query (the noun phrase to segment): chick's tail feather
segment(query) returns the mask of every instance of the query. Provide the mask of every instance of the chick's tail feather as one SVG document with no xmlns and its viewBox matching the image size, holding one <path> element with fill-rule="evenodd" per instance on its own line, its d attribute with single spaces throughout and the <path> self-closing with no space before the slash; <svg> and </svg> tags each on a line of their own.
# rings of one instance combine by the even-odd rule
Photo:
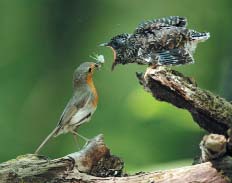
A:
<svg viewBox="0 0 232 183">
<path fill-rule="evenodd" d="M 192 40 L 196 40 L 200 42 L 203 42 L 210 38 L 210 33 L 208 32 L 203 32 L 201 33 L 196 31 L 192 31 L 191 36 Z"/>
<path fill-rule="evenodd" d="M 40 145 L 36 150 L 35 153 L 36 154 L 40 153 L 39 152 L 42 148 L 51 138 L 55 136 L 55 134 L 59 131 L 60 127 L 58 125 L 46 138 Z"/>
</svg>

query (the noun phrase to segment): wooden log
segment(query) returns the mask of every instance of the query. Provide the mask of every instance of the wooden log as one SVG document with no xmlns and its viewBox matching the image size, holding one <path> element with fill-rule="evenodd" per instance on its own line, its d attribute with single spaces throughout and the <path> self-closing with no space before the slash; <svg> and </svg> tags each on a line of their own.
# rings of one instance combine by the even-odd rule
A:
<svg viewBox="0 0 232 183">
<path fill-rule="evenodd" d="M 177 71 L 162 67 L 154 68 L 148 68 L 144 76 L 142 73 L 137 73 L 140 84 L 144 86 L 145 90 L 151 92 L 154 97 L 158 100 L 163 101 L 170 103 L 179 108 L 187 109 L 191 114 L 193 118 L 198 124 L 198 125 L 206 130 L 211 133 L 214 133 L 227 135 L 227 130 L 231 128 L 232 124 L 232 104 L 224 99 L 206 90 L 197 87 L 196 82 L 194 82 L 192 78 L 186 77 Z"/>
<path fill-rule="evenodd" d="M 53 183 L 61 182 L 72 183 L 135 183 L 165 183 L 169 182 L 176 183 L 188 183 L 192 182 L 205 183 L 229 183 L 232 173 L 232 158 L 228 156 L 222 158 L 215 161 L 170 170 L 145 173 L 140 173 L 130 176 L 122 172 L 123 167 L 123 163 L 121 159 L 115 156 L 111 155 L 103 140 L 102 135 L 96 137 L 79 152 L 73 153 L 63 157 L 51 160 L 43 156 L 33 154 L 29 154 L 17 157 L 18 158 L 0 164 L 0 183 L 17 183 L 21 182 L 26 183 L 42 183 L 46 182 Z M 222 142 L 222 138 L 216 138 L 221 139 L 217 142 Z M 220 151 L 221 148 L 215 148 Z"/>
</svg>

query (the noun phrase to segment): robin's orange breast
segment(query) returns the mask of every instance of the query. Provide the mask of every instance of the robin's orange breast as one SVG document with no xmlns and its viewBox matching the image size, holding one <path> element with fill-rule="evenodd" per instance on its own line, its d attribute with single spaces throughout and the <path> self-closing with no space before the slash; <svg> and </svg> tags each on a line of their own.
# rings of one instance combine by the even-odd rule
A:
<svg viewBox="0 0 232 183">
<path fill-rule="evenodd" d="M 92 75 L 93 77 L 93 73 L 92 72 L 87 75 L 87 80 L 86 81 L 90 88 L 93 94 L 94 98 L 92 102 L 93 106 L 96 107 L 98 103 L 98 95 L 95 87 L 93 82 Z"/>
</svg>

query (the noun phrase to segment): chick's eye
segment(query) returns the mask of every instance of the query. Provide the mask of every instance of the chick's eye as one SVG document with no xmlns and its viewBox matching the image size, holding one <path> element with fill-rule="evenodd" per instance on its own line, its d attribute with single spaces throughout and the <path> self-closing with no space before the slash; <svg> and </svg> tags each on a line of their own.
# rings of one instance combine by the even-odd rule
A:
<svg viewBox="0 0 232 183">
<path fill-rule="evenodd" d="M 118 42 L 113 42 L 112 46 L 113 44 L 113 47 L 118 47 Z"/>
<path fill-rule="evenodd" d="M 89 67 L 88 72 L 91 72 L 92 70 L 92 68 L 90 68 Z"/>
</svg>

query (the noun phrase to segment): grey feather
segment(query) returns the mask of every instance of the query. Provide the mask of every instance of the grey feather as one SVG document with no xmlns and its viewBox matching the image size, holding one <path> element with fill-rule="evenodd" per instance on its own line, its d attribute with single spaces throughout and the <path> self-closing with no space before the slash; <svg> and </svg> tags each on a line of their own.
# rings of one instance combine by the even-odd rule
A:
<svg viewBox="0 0 232 183">
<path fill-rule="evenodd" d="M 159 29 L 163 27 L 168 27 L 172 26 L 179 27 L 186 27 L 187 25 L 187 19 L 185 17 L 175 16 L 168 16 L 170 17 L 166 17 L 152 20 L 143 22 L 144 23 L 139 24 L 139 25 L 136 29 L 134 33 L 140 33 L 151 30 L 155 29 Z"/>
<path fill-rule="evenodd" d="M 91 97 L 91 93 L 90 91 L 80 92 L 82 91 L 77 91 L 69 101 L 64 110 L 57 125 L 58 126 L 59 126 L 61 130 L 65 125 L 69 125 L 68 124 L 71 119 L 78 111 L 79 110 L 85 106 L 88 101 Z M 59 134 L 59 131 L 57 131 L 55 135 Z"/>
<path fill-rule="evenodd" d="M 154 60 L 155 60 L 158 62 L 155 64 L 160 65 L 180 65 L 188 63 L 194 63 L 194 60 L 192 56 L 187 50 L 183 49 L 171 49 L 173 50 L 169 50 L 157 53 L 154 54 L 153 57 L 155 56 Z"/>
</svg>

